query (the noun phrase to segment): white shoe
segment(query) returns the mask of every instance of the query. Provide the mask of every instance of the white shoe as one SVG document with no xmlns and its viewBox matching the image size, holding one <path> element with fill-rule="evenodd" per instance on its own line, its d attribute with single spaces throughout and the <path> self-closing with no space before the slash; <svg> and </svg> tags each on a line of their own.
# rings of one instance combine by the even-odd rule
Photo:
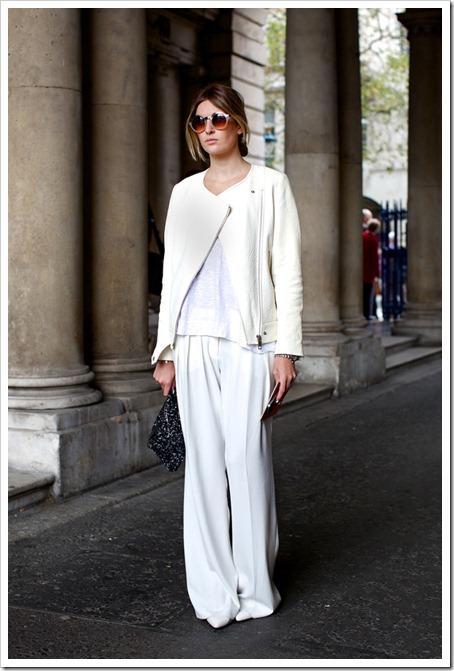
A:
<svg viewBox="0 0 454 671">
<path fill-rule="evenodd" d="M 240 610 L 236 616 L 236 621 L 241 622 L 252 618 L 252 615 L 246 611 L 242 611 Z"/>
<path fill-rule="evenodd" d="M 232 620 L 228 618 L 222 617 L 213 616 L 208 618 L 207 617 L 207 622 L 214 628 L 216 629 L 224 627 L 228 625 Z"/>
</svg>

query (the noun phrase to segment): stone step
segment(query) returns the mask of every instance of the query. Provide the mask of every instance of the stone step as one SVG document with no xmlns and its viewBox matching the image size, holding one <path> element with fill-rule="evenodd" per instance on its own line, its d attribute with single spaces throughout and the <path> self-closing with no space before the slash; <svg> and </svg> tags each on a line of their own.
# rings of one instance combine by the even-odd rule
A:
<svg viewBox="0 0 454 671">
<path fill-rule="evenodd" d="M 387 356 L 394 353 L 408 349 L 408 348 L 416 346 L 417 342 L 417 338 L 408 336 L 380 335 L 382 345 L 383 345 Z"/>
<path fill-rule="evenodd" d="M 386 370 L 387 374 L 400 370 L 405 367 L 410 367 L 432 359 L 439 358 L 442 356 L 442 347 L 410 347 L 410 348 L 388 354 L 386 354 Z"/>
<path fill-rule="evenodd" d="M 428 347 L 418 346 L 418 338 L 410 336 L 398 336 L 385 333 L 379 336 L 382 344 L 385 350 L 386 358 L 386 371 L 388 374 L 406 367 L 410 367 L 441 356 L 442 352 L 442 347 Z"/>
<path fill-rule="evenodd" d="M 8 512 L 12 511 L 19 510 L 44 501 L 51 496 L 50 489 L 55 479 L 55 475 L 35 472 L 29 472 L 9 467 L 8 472 Z"/>
</svg>

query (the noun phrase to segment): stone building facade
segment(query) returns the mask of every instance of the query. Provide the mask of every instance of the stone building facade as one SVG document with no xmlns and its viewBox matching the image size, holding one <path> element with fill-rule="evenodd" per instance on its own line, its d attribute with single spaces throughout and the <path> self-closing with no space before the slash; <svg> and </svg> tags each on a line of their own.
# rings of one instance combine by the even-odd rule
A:
<svg viewBox="0 0 454 671">
<path fill-rule="evenodd" d="M 163 399 L 152 378 L 148 347 L 147 206 L 150 202 L 162 232 L 168 199 L 173 185 L 196 167 L 184 148 L 183 123 L 191 97 L 200 85 L 214 79 L 229 82 L 244 95 L 251 127 L 250 161 L 264 163 L 263 29 L 265 9 L 45 9 L 9 8 L 9 459 L 14 467 L 54 474 L 54 495 L 64 496 L 137 471 L 157 463 L 146 447 L 146 437 Z M 341 394 L 380 380 L 384 374 L 384 355 L 380 342 L 371 335 L 361 314 L 361 240 L 358 234 L 358 213 L 361 209 L 361 144 L 357 12 L 353 9 L 290 9 L 287 34 L 286 167 L 301 215 L 305 292 L 304 330 L 307 356 L 298 364 L 300 381 L 328 382 Z M 441 341 L 441 233 L 441 119 L 438 105 L 441 95 L 441 10 L 408 10 L 402 17 L 410 29 L 410 47 L 419 76 L 411 79 L 410 133 L 415 135 L 409 169 L 409 209 L 416 243 L 410 260 L 417 269 L 408 285 L 409 315 L 397 329 L 419 336 L 422 344 Z"/>
</svg>

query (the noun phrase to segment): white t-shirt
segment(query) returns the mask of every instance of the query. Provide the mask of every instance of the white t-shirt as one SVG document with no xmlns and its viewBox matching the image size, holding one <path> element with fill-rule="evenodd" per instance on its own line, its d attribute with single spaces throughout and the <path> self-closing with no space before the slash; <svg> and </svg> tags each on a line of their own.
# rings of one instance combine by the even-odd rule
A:
<svg viewBox="0 0 454 671">
<path fill-rule="evenodd" d="M 184 301 L 177 327 L 177 335 L 190 335 L 211 336 L 225 339 L 235 342 L 240 342 L 243 328 L 231 281 L 226 258 L 220 241 L 217 237 L 202 267 L 192 283 Z M 262 345 L 260 350 L 257 345 L 248 345 L 249 349 L 262 353 L 275 350 L 275 342 Z"/>
</svg>

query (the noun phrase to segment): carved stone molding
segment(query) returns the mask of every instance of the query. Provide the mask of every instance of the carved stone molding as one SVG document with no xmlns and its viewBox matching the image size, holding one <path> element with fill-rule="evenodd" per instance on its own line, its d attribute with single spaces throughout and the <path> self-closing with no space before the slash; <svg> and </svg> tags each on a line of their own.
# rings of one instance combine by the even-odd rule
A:
<svg viewBox="0 0 454 671">
<path fill-rule="evenodd" d="M 147 9 L 147 42 L 149 55 L 167 61 L 172 64 L 197 65 L 200 51 L 200 44 L 204 30 L 216 21 L 221 10 L 207 9 L 208 10 L 196 9 L 185 10 Z"/>
</svg>

